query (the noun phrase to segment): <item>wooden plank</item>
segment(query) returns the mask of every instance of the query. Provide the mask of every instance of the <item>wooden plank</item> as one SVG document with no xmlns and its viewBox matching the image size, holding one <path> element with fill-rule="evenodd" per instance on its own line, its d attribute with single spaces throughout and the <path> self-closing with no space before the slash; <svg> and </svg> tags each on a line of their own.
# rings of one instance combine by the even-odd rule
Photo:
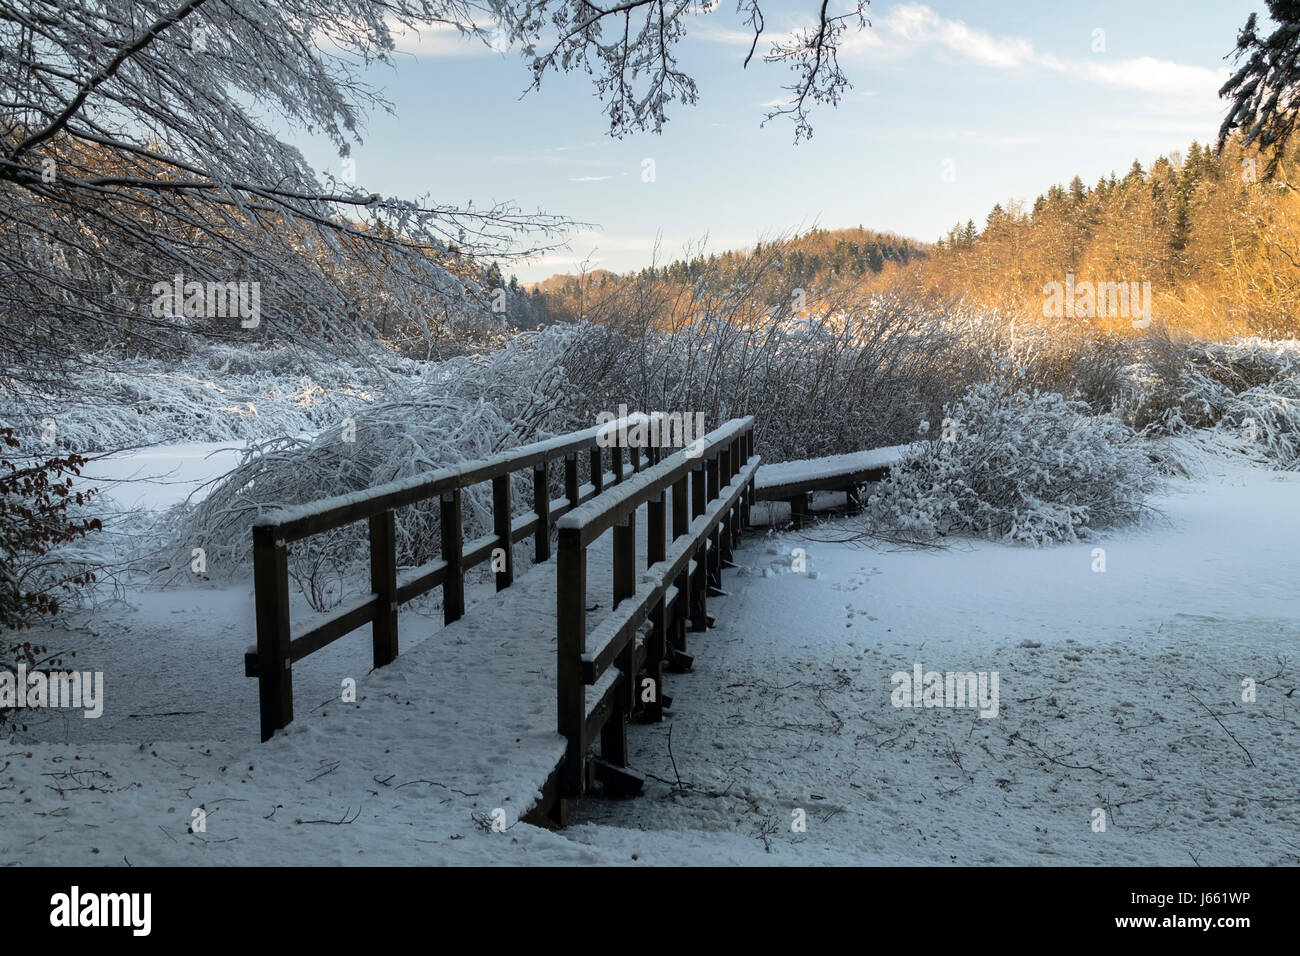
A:
<svg viewBox="0 0 1300 956">
<path fill-rule="evenodd" d="M 442 495 L 440 501 L 441 548 L 446 567 L 443 591 L 444 624 L 448 625 L 462 617 L 465 609 L 463 550 L 463 529 L 461 492 L 459 488 Z"/>
<path fill-rule="evenodd" d="M 447 572 L 447 564 L 441 557 L 412 569 L 400 572 L 398 578 L 397 598 L 399 605 L 410 601 L 445 583 Z"/>
<path fill-rule="evenodd" d="M 395 513 L 389 510 L 369 518 L 371 590 L 377 596 L 378 606 L 372 623 L 373 667 L 379 668 L 392 662 L 398 656 L 398 608 L 396 578 L 396 556 Z"/>
<path fill-rule="evenodd" d="M 290 661 L 295 663 L 368 623 L 373 623 L 381 606 L 378 596 L 372 596 L 369 600 L 359 603 L 348 611 L 332 618 L 294 638 L 290 646 Z"/>
<path fill-rule="evenodd" d="M 602 459 L 602 448 L 598 445 L 591 448 L 590 453 L 590 482 L 596 494 L 603 492 L 603 483 L 604 473 Z"/>
<path fill-rule="evenodd" d="M 816 478 L 774 485 L 760 486 L 756 487 L 756 499 L 765 501 L 778 500 L 786 500 L 796 493 L 816 491 L 842 491 L 849 487 L 863 485 L 882 480 L 889 474 L 889 466 L 825 475 Z"/>
<path fill-rule="evenodd" d="M 268 526 L 255 526 L 253 530 L 254 548 L 254 570 L 261 738 L 264 742 L 293 720 L 292 672 L 286 540 L 276 536 L 276 528 Z"/>
</svg>

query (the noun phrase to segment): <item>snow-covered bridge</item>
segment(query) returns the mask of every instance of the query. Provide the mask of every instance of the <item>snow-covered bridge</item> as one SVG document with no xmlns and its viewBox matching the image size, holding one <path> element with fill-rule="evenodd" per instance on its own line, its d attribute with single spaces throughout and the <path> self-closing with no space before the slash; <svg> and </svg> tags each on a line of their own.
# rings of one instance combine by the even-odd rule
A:
<svg viewBox="0 0 1300 956">
<path fill-rule="evenodd" d="M 721 573 L 747 521 L 759 460 L 753 449 L 753 422 L 736 418 L 666 458 L 655 443 L 642 463 L 642 442 L 620 443 L 627 420 L 516 449 L 498 456 L 262 517 L 253 527 L 258 644 L 246 654 L 246 674 L 258 678 L 263 741 L 269 740 L 294 720 L 293 664 L 367 624 L 371 625 L 374 667 L 387 670 L 398 661 L 398 608 L 437 587 L 442 589 L 445 630 L 418 652 L 436 660 L 447 643 L 491 649 L 445 668 L 412 664 L 421 674 L 398 697 L 422 716 L 416 729 L 395 715 L 390 725 L 375 716 L 370 682 L 364 698 L 344 699 L 336 706 L 361 711 L 375 745 L 413 733 L 443 742 L 421 759 L 432 776 L 458 777 L 468 751 L 512 769 L 497 785 L 520 812 L 565 822 L 568 798 L 579 797 L 598 779 L 608 793 L 636 793 L 644 781 L 628 768 L 626 735 L 629 716 L 662 719 L 664 668 L 687 669 L 686 633 L 708 628 L 707 598 L 721 592 Z M 295 632 L 290 620 L 288 545 L 360 521 L 369 522 L 370 592 Z M 396 530 L 397 509 L 430 499 L 440 501 L 440 557 L 398 574 Z M 464 490 L 487 481 L 492 485 L 493 532 L 465 542 L 461 500 Z M 500 597 L 466 612 L 465 572 L 485 562 L 492 564 Z M 512 476 L 532 471 L 532 511 L 515 515 Z M 534 540 L 534 565 L 516 582 L 514 547 L 529 536 Z M 562 497 L 554 498 L 548 465 L 563 462 Z M 660 422 L 640 415 L 632 426 L 653 431 Z M 550 562 L 552 531 L 559 529 L 557 562 Z M 611 588 L 589 588 L 588 579 L 611 581 Z M 589 459 L 587 481 L 583 482 L 578 458 Z M 600 757 L 588 754 L 598 739 Z"/>
</svg>

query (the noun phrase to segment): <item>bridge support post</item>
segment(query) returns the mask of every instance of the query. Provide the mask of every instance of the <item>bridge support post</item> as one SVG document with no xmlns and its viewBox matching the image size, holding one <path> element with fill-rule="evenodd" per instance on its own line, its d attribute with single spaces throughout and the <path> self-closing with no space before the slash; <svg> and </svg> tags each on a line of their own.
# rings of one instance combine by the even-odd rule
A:
<svg viewBox="0 0 1300 956">
<path fill-rule="evenodd" d="M 713 589 L 716 594 L 721 594 L 721 569 L 723 556 L 722 551 L 723 546 L 721 525 L 717 525 L 710 534 L 710 544 L 707 557 L 707 586 Z M 720 466 L 719 453 L 715 451 L 708 459 L 706 470 L 707 501 L 712 502 L 718 498 L 720 489 Z"/>
<path fill-rule="evenodd" d="M 448 625 L 462 617 L 465 609 L 464 592 L 463 541 L 461 493 L 459 488 L 441 495 L 440 512 L 440 527 L 442 556 L 447 565 L 447 571 L 443 586 L 444 624 Z"/>
<path fill-rule="evenodd" d="M 499 547 L 503 549 L 505 554 L 505 563 L 504 570 L 495 572 L 496 590 L 501 591 L 513 583 L 514 574 L 512 524 L 512 508 L 510 486 L 510 475 L 506 474 L 492 478 L 494 532 Z"/>
<path fill-rule="evenodd" d="M 391 508 L 369 518 L 371 589 L 378 597 L 379 605 L 372 623 L 373 667 L 379 668 L 392 662 L 398 656 L 398 612 L 396 574 L 395 513 Z"/>
<path fill-rule="evenodd" d="M 533 472 L 534 512 L 538 520 L 538 526 L 535 533 L 535 551 L 534 562 L 540 564 L 550 558 L 550 545 L 549 488 L 547 462 L 544 460 L 535 466 Z"/>
<path fill-rule="evenodd" d="M 664 661 L 668 655 L 666 635 L 666 611 L 665 602 L 661 600 L 651 610 L 649 616 L 651 628 L 646 641 L 645 677 L 652 681 L 652 700 L 642 701 L 643 694 L 637 689 L 636 702 L 642 704 L 643 719 L 648 722 L 662 721 L 663 699 L 663 679 Z M 666 559 L 666 499 L 662 491 L 647 503 L 647 569 Z"/>
<path fill-rule="evenodd" d="M 791 510 L 791 519 L 793 524 L 796 529 L 802 528 L 808 521 L 808 493 L 801 493 L 787 499 Z"/>
<path fill-rule="evenodd" d="M 568 741 L 557 790 L 560 799 L 581 797 L 585 776 L 585 762 L 588 743 L 586 736 L 586 687 L 581 659 L 586 649 L 586 586 L 587 569 L 586 552 L 577 530 L 562 528 L 559 534 L 557 565 L 557 730 Z"/>
<path fill-rule="evenodd" d="M 261 737 L 263 743 L 293 720 L 293 705 L 286 541 L 275 537 L 277 529 L 269 526 L 254 526 L 254 567 Z"/>
<path fill-rule="evenodd" d="M 634 707 L 637 695 L 636 641 L 633 636 L 615 658 L 613 664 L 620 672 L 620 687 L 614 698 L 613 710 L 601 731 L 601 755 L 603 760 L 615 767 L 626 767 L 628 763 L 627 734 L 628 718 Z M 636 514 L 634 510 L 613 527 L 613 610 L 623 601 L 633 598 L 636 590 Z"/>
<path fill-rule="evenodd" d="M 691 659 L 686 653 L 686 623 L 691 611 L 690 597 L 691 593 L 689 574 L 684 570 L 677 578 L 675 584 L 678 594 L 668 625 L 668 636 L 671 648 L 669 667 L 675 672 L 682 672 L 690 668 Z M 688 499 L 688 475 L 684 475 L 672 485 L 672 537 L 674 541 L 687 534 L 690 522 Z"/>
</svg>

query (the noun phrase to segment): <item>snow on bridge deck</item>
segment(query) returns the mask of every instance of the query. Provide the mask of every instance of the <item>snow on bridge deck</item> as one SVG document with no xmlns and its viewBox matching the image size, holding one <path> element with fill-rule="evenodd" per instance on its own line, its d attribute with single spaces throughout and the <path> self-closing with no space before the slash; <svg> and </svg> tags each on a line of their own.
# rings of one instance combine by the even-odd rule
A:
<svg viewBox="0 0 1300 956">
<path fill-rule="evenodd" d="M 755 480 L 757 498 L 780 498 L 797 490 L 834 490 L 884 471 L 898 462 L 911 445 L 898 445 L 813 459 L 761 465 Z"/>
<path fill-rule="evenodd" d="M 0 863 L 79 864 L 182 864 L 490 862 L 495 855 L 518 860 L 518 849 L 470 852 L 459 840 L 478 833 L 499 809 L 509 829 L 528 813 L 565 752 L 565 740 L 556 730 L 555 565 L 550 560 L 521 573 L 500 593 L 485 590 L 462 618 L 443 628 L 410 611 L 398 616 L 403 651 L 386 668 L 357 672 L 356 703 L 297 696 L 295 720 L 264 744 L 255 737 L 202 743 L 40 743 L 8 748 L 4 785 L 32 802 L 0 808 Z M 588 621 L 594 630 L 610 611 L 613 553 L 608 536 L 589 548 Z M 361 628 L 339 641 L 369 645 L 369 628 Z M 188 832 L 197 808 L 205 810 L 205 831 Z M 639 515 L 639 554 L 645 555 L 644 517 Z M 108 686 L 105 704 L 113 707 L 115 688 Z M 512 836 L 487 832 L 486 836 L 510 842 Z M 420 628 L 434 632 L 417 643 Z"/>
</svg>

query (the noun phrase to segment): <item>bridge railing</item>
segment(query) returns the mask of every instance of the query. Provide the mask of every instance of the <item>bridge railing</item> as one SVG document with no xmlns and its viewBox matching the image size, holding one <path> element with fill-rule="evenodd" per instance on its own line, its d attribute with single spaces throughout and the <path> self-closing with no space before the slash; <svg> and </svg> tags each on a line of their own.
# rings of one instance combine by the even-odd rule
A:
<svg viewBox="0 0 1300 956">
<path fill-rule="evenodd" d="M 550 557 L 550 532 L 555 521 L 603 492 L 606 483 L 624 481 L 624 447 L 610 444 L 620 427 L 657 417 L 638 415 L 511 450 L 499 455 L 403 479 L 370 489 L 275 512 L 254 522 L 253 545 L 257 644 L 245 656 L 245 674 L 259 680 L 261 737 L 264 742 L 293 720 L 292 665 L 365 624 L 371 624 L 374 667 L 388 665 L 398 654 L 398 606 L 442 586 L 445 624 L 465 614 L 464 580 L 466 571 L 497 556 L 496 589 L 508 587 L 514 580 L 513 544 L 532 536 L 537 563 Z M 360 521 L 369 522 L 370 594 L 348 603 L 321 622 L 294 634 L 291 623 L 288 571 L 289 544 Z M 396 510 L 435 497 L 440 499 L 441 550 L 439 558 L 398 574 L 396 543 Z M 465 542 L 461 502 L 464 489 L 491 482 L 493 532 Z M 533 508 L 519 517 L 512 511 L 511 476 L 532 469 Z M 563 498 L 550 499 L 550 463 L 563 460 Z M 590 454 L 590 480 L 580 485 L 578 457 Z M 633 473 L 643 468 L 639 448 L 627 448 Z M 612 472 L 604 471 L 607 450 Z"/>
<path fill-rule="evenodd" d="M 558 822 L 563 823 L 567 799 L 579 796 L 598 778 L 607 792 L 637 793 L 641 779 L 627 768 L 627 721 L 640 708 L 648 720 L 662 719 L 664 667 L 684 669 L 691 661 L 685 653 L 686 626 L 699 632 L 708 628 L 707 597 L 720 583 L 720 573 L 749 518 L 759 460 L 753 449 L 753 418 L 733 419 L 689 447 L 662 459 L 635 477 L 596 496 L 558 522 L 557 569 L 557 693 L 558 729 L 568 742 L 558 782 Z M 613 533 L 612 611 L 588 634 L 588 548 L 609 530 Z M 638 573 L 636 518 L 640 506 L 646 505 L 647 547 L 644 570 Z M 587 751 L 599 737 L 601 756 L 590 760 Z"/>
</svg>

